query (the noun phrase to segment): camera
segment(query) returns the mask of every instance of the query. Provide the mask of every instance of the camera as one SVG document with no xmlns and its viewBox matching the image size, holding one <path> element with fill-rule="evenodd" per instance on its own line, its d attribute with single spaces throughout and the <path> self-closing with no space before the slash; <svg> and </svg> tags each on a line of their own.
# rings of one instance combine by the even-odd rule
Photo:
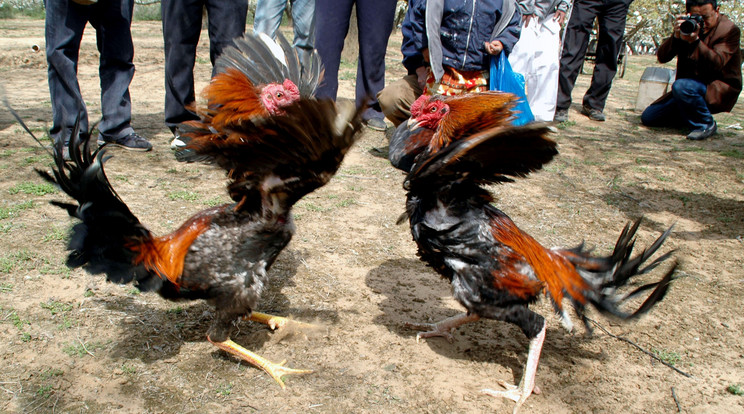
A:
<svg viewBox="0 0 744 414">
<path fill-rule="evenodd" d="M 696 31 L 700 27 L 701 31 L 704 26 L 704 19 L 701 15 L 697 14 L 692 14 L 692 15 L 685 17 L 683 22 L 680 25 L 680 32 L 685 35 L 690 35 Z"/>
</svg>

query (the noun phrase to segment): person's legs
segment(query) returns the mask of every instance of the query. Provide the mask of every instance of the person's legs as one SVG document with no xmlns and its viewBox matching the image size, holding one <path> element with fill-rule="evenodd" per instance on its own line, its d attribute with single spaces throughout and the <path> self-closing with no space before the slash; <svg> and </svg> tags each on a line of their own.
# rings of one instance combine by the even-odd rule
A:
<svg viewBox="0 0 744 414">
<path fill-rule="evenodd" d="M 612 82 L 617 71 L 617 61 L 624 34 L 629 3 L 625 0 L 614 0 L 598 14 L 598 22 L 599 30 L 595 65 L 590 87 L 583 97 L 583 106 L 602 112 L 611 88 Z"/>
<path fill-rule="evenodd" d="M 692 131 L 708 128 L 713 124 L 714 120 L 705 100 L 706 85 L 699 81 L 692 79 L 677 79 L 672 86 L 672 94 L 675 100 L 679 103 L 680 113 L 677 117 L 678 119 L 683 118 Z"/>
<path fill-rule="evenodd" d="M 260 33 L 264 33 L 274 38 L 279 27 L 286 7 L 286 0 L 257 0 L 255 13 L 253 31 Z"/>
<path fill-rule="evenodd" d="M 528 101 L 536 121 L 552 121 L 554 117 L 558 87 L 560 35 L 560 28 L 557 22 L 550 15 L 544 23 L 537 28 L 534 55 L 530 77 L 531 83 L 527 80 Z"/>
<path fill-rule="evenodd" d="M 413 103 L 423 92 L 418 83 L 416 74 L 405 76 L 399 80 L 388 85 L 377 95 L 378 101 L 382 111 L 386 118 L 390 120 L 396 127 L 410 118 L 410 108 Z"/>
<path fill-rule="evenodd" d="M 357 20 L 359 31 L 359 58 L 356 82 L 356 103 L 358 107 L 366 103 L 370 106 L 361 118 L 367 121 L 374 119 L 383 120 L 384 116 L 377 100 L 377 94 L 385 87 L 385 58 L 389 36 L 392 30 L 396 0 L 357 0 L 356 4 L 357 10 Z"/>
<path fill-rule="evenodd" d="M 294 30 L 294 40 L 293 45 L 296 49 L 301 63 L 304 68 L 309 65 L 313 50 L 315 47 L 315 26 L 316 22 L 315 13 L 315 0 L 294 0 L 292 3 L 292 11 Z"/>
<path fill-rule="evenodd" d="M 527 26 L 522 25 L 519 39 L 512 49 L 511 53 L 508 57 L 509 64 L 514 72 L 521 73 L 525 78 L 525 83 L 528 89 L 528 96 L 530 95 L 529 90 L 530 85 L 534 72 L 534 67 L 533 65 L 536 53 L 534 49 L 537 45 L 537 19 L 532 19 Z"/>
<path fill-rule="evenodd" d="M 234 39 L 243 35 L 245 31 L 248 6 L 246 1 L 242 0 L 207 0 L 208 31 L 210 46 L 210 59 L 213 66 L 212 76 L 214 76 L 214 65 L 217 57 L 221 55 L 223 49 L 232 44 Z"/>
<path fill-rule="evenodd" d="M 641 121 L 643 125 L 650 127 L 681 127 L 684 122 L 685 121 L 680 119 L 680 109 L 678 103 L 672 95 L 669 98 L 657 103 L 652 104 L 645 109 L 641 116 Z"/>
<path fill-rule="evenodd" d="M 688 128 L 692 131 L 686 137 L 692 140 L 703 140 L 717 133 L 717 125 L 705 101 L 706 85 L 694 79 L 678 79 L 673 83 L 671 96 L 661 102 L 650 105 L 641 115 L 641 121 L 645 126 L 657 127 Z"/>
<path fill-rule="evenodd" d="M 316 42 L 316 48 L 321 59 L 325 70 L 324 77 L 316 92 L 316 97 L 336 99 L 338 87 L 338 72 L 340 63 L 341 53 L 349 26 L 349 21 L 354 0 L 316 0 L 315 10 L 316 22 L 315 38 Z"/>
<path fill-rule="evenodd" d="M 165 63 L 165 105 L 164 112 L 166 125 L 173 131 L 181 122 L 198 119 L 197 115 L 186 109 L 186 106 L 194 102 L 195 98 L 193 69 L 195 65 L 196 50 L 201 30 L 202 18 L 203 0 L 161 0 L 161 9 L 164 41 Z"/>
<path fill-rule="evenodd" d="M 88 8 L 65 0 L 45 0 L 46 13 L 45 28 L 46 50 L 48 66 L 48 79 L 53 116 L 52 127 L 49 132 L 50 136 L 54 142 L 69 140 L 72 128 L 75 122 L 79 118 L 81 131 L 87 131 L 88 127 L 87 111 L 81 93 L 77 78 L 77 68 L 80 44 L 85 26 L 88 20 Z"/>
<path fill-rule="evenodd" d="M 98 126 L 101 136 L 108 140 L 116 140 L 127 136 L 135 132 L 131 126 L 131 102 L 129 87 L 134 75 L 135 69 L 133 62 L 134 49 L 130 30 L 134 0 L 109 0 L 95 5 L 94 15 L 91 16 L 91 23 L 96 30 L 97 36 L 97 46 L 100 54 L 99 77 L 100 75 L 102 119 Z"/>
<path fill-rule="evenodd" d="M 559 80 L 559 85 L 556 105 L 557 111 L 566 110 L 571 106 L 571 94 L 586 54 L 588 43 L 594 20 L 598 12 L 598 8 L 603 0 L 575 0 L 569 21 L 565 28 L 566 32 L 560 61 Z"/>
</svg>

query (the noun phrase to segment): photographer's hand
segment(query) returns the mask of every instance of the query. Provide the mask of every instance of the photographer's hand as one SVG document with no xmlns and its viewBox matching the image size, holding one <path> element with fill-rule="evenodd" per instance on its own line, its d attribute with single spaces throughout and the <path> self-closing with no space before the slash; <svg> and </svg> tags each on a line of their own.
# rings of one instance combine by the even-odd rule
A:
<svg viewBox="0 0 744 414">
<path fill-rule="evenodd" d="M 700 25 L 696 25 L 696 29 L 692 33 L 688 34 L 683 33 L 680 28 L 682 23 L 688 19 L 689 14 L 676 16 L 678 17 L 675 22 L 673 36 L 686 42 L 690 44 L 696 42 L 699 38 L 700 29 Z"/>
<path fill-rule="evenodd" d="M 681 33 L 680 35 L 680 39 L 688 43 L 693 43 L 699 39 L 698 35 L 700 30 L 699 27 L 694 32 L 688 35 Z"/>
<path fill-rule="evenodd" d="M 680 27 L 682 23 L 683 22 L 684 22 L 687 16 L 688 15 L 677 15 L 673 30 L 673 37 L 678 39 L 681 38 L 681 34 Z"/>
</svg>

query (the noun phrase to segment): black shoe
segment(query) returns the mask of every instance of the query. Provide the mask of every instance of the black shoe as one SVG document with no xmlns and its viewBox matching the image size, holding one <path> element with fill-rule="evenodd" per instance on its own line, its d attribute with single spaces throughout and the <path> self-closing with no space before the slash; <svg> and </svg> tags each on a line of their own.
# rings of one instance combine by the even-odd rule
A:
<svg viewBox="0 0 744 414">
<path fill-rule="evenodd" d="M 119 146 L 128 150 L 137 151 L 150 151 L 152 147 L 151 143 L 145 138 L 133 132 L 128 135 L 118 139 L 109 139 L 100 134 L 97 140 L 99 145 L 110 144 Z"/>
<path fill-rule="evenodd" d="M 568 121 L 568 110 L 566 109 L 559 109 L 555 112 L 553 121 L 556 122 L 560 123 Z"/>
<path fill-rule="evenodd" d="M 366 121 L 365 120 L 365 125 L 369 128 L 373 130 L 380 131 L 384 131 L 387 129 L 387 125 L 384 120 L 385 119 L 377 118 L 373 118 Z"/>
<path fill-rule="evenodd" d="M 700 140 L 704 140 L 716 134 L 717 132 L 717 125 L 714 120 L 711 125 L 703 129 L 695 130 L 691 132 L 687 135 L 687 139 L 692 140 L 698 141 Z"/>
<path fill-rule="evenodd" d="M 592 120 L 596 121 L 603 122 L 606 120 L 605 116 L 602 111 L 586 106 L 583 106 L 581 112 L 583 114 L 587 116 Z"/>
</svg>

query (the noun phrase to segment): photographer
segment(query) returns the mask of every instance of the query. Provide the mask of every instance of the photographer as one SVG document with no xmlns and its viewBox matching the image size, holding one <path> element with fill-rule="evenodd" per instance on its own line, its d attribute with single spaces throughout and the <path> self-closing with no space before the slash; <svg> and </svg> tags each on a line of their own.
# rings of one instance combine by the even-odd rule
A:
<svg viewBox="0 0 744 414">
<path fill-rule="evenodd" d="M 715 134 L 718 127 L 711 114 L 722 112 L 729 112 L 734 107 L 742 87 L 740 44 L 740 29 L 724 15 L 720 14 L 716 0 L 686 0 L 686 9 L 689 14 L 676 17 L 673 35 L 662 43 L 657 52 L 659 63 L 665 63 L 677 56 L 677 66 L 676 79 L 672 86 L 672 91 L 663 96 L 646 108 L 641 117 L 642 123 L 647 126 L 682 127 L 687 126 L 692 130 L 686 137 L 691 140 L 703 140 Z"/>
</svg>

